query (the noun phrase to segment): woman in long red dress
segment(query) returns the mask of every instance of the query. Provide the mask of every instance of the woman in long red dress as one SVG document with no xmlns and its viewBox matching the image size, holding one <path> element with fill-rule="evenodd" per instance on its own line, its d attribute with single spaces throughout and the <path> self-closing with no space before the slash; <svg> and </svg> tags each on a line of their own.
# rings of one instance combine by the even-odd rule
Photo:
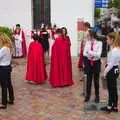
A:
<svg viewBox="0 0 120 120">
<path fill-rule="evenodd" d="M 52 87 L 59 87 L 64 86 L 71 85 L 73 84 L 72 75 L 72 67 L 71 60 L 70 49 L 70 45 L 68 41 L 67 42 L 68 38 L 67 37 L 61 34 L 61 32 L 62 34 L 61 29 L 57 29 L 57 38 L 56 36 L 55 41 L 52 48 L 51 64 L 50 75 L 50 83 Z"/>
<path fill-rule="evenodd" d="M 27 65 L 26 80 L 29 81 L 37 83 L 43 83 L 45 82 L 47 77 L 46 72 L 44 60 L 44 52 L 42 46 L 38 41 L 39 41 L 39 37 L 36 35 L 33 36 L 34 41 L 30 43 L 28 54 Z"/>
</svg>

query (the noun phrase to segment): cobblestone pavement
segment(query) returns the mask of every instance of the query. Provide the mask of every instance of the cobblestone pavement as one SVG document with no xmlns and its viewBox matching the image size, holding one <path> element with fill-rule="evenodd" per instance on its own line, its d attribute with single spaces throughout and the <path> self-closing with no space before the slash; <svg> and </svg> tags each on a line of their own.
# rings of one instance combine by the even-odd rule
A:
<svg viewBox="0 0 120 120">
<path fill-rule="evenodd" d="M 13 62 L 13 68 L 12 77 L 15 93 L 15 104 L 11 106 L 9 104 L 7 110 L 0 110 L 0 120 L 120 120 L 120 115 L 115 113 L 108 114 L 95 110 L 97 111 L 85 111 L 84 109 L 85 105 L 83 101 L 84 100 L 83 96 L 79 95 L 82 93 L 82 88 L 83 86 L 81 80 L 80 82 L 81 77 L 82 79 L 83 73 L 78 71 L 77 64 L 78 60 L 77 58 L 73 58 L 73 78 L 75 82 L 74 86 L 69 87 L 51 88 L 51 87 L 47 81 L 45 84 L 28 84 L 25 80 L 25 74 L 26 60 L 24 59 L 15 59 Z M 106 91 L 101 89 L 101 102 L 106 101 Z M 50 68 L 49 64 L 47 64 L 47 71 L 49 74 L 49 68 Z M 91 98 L 94 99 L 94 96 Z"/>
</svg>

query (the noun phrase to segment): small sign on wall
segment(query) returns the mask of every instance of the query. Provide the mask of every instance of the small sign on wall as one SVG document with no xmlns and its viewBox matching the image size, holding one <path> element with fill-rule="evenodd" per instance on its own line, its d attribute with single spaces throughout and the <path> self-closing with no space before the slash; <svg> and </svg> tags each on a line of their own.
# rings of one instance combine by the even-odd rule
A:
<svg viewBox="0 0 120 120">
<path fill-rule="evenodd" d="M 108 0 L 95 0 L 95 8 L 108 8 Z"/>
</svg>

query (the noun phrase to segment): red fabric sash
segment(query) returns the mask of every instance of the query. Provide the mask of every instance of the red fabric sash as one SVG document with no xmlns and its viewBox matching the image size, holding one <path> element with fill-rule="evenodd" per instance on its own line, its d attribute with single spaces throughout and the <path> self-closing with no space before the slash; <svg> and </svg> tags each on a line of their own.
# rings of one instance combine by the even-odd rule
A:
<svg viewBox="0 0 120 120">
<path fill-rule="evenodd" d="M 90 61 L 90 65 L 93 66 L 94 65 L 94 61 L 92 59 L 94 58 L 92 57 Z M 91 51 L 93 51 L 94 42 L 91 42 Z"/>
</svg>

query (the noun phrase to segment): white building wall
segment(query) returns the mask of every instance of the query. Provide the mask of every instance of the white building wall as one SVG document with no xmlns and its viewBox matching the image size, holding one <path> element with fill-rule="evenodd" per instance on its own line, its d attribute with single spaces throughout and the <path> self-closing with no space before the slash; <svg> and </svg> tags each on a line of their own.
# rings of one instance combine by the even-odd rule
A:
<svg viewBox="0 0 120 120">
<path fill-rule="evenodd" d="M 32 24 L 31 9 L 32 8 L 31 5 L 31 0 L 0 0 L 0 17 L 1 15 L 0 20 L 0 26 L 8 26 L 12 28 L 16 25 L 14 24 L 19 24 L 17 23 L 21 24 L 22 28 L 27 29 L 25 30 L 30 29 L 32 28 Z"/>
<path fill-rule="evenodd" d="M 84 20 L 90 22 L 92 25 L 93 21 L 93 13 L 94 8 L 93 3 L 94 0 L 51 0 L 51 19 L 52 23 L 56 23 L 59 26 L 66 26 L 68 29 L 69 34 L 71 39 L 72 47 L 71 45 L 72 51 L 72 55 L 75 56 L 77 55 L 77 19 L 80 18 L 84 18 Z M 15 27 L 15 24 L 19 23 L 23 29 L 27 30 L 31 30 L 32 26 L 32 6 L 31 1 L 33 0 L 0 0 L 0 26 L 8 26 L 12 28 Z"/>
<path fill-rule="evenodd" d="M 51 20 L 53 24 L 55 23 L 58 27 L 65 26 L 68 28 L 69 34 L 71 39 L 72 45 L 71 47 L 72 55 L 75 56 L 77 55 L 77 19 L 80 18 L 84 18 L 84 20 L 90 22 L 92 24 L 93 24 L 94 16 L 94 0 L 51 0 Z"/>
</svg>

